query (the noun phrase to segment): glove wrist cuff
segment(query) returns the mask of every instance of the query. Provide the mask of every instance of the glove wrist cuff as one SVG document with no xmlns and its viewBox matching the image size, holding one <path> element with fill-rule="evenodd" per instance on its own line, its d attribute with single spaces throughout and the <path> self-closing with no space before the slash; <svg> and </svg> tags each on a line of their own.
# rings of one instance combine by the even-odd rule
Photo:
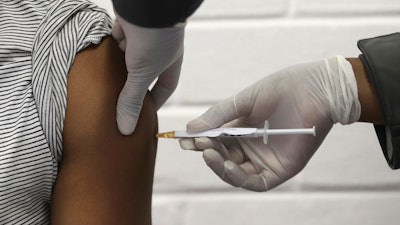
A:
<svg viewBox="0 0 400 225">
<path fill-rule="evenodd" d="M 325 63 L 328 73 L 328 79 L 325 80 L 330 83 L 325 86 L 329 88 L 331 93 L 328 91 L 327 95 L 331 111 L 331 117 L 334 123 L 339 123 L 344 125 L 353 123 L 359 120 L 361 113 L 361 106 L 358 97 L 358 92 L 357 85 L 354 73 L 351 65 L 343 56 L 337 56 L 329 59 L 325 59 Z"/>
</svg>

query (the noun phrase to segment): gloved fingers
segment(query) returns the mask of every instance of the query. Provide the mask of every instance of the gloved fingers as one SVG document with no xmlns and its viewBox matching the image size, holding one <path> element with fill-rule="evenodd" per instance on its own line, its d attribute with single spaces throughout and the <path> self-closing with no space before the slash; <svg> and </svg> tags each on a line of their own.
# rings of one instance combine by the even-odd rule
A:
<svg viewBox="0 0 400 225">
<path fill-rule="evenodd" d="M 227 176 L 225 174 L 224 166 L 225 160 L 220 153 L 219 153 L 213 149 L 205 149 L 203 152 L 203 156 L 204 160 L 209 168 L 218 176 L 224 181 L 230 184 L 231 184 L 231 182 Z"/>
<path fill-rule="evenodd" d="M 194 138 L 183 138 L 179 139 L 179 141 L 180 147 L 184 150 L 186 150 L 199 151 L 204 149 L 199 149 L 196 147 Z"/>
<path fill-rule="evenodd" d="M 119 130 L 122 134 L 127 135 L 133 133 L 136 127 L 143 103 L 144 98 L 147 91 L 147 89 L 150 84 L 150 80 L 145 80 L 145 81 L 135 78 L 132 74 L 128 74 L 126 82 L 119 96 L 117 104 L 117 122 Z"/>
<path fill-rule="evenodd" d="M 233 161 L 237 163 L 241 163 L 243 162 L 245 157 L 244 156 L 243 152 L 237 146 L 233 144 L 228 144 L 224 143 L 220 140 L 213 138 L 207 138 L 201 137 L 203 138 L 195 138 L 195 143 L 194 143 L 197 149 L 213 149 L 218 152 L 221 156 L 227 160 L 229 160 Z"/>
<path fill-rule="evenodd" d="M 267 182 L 266 178 L 263 173 L 255 174 L 251 174 L 247 173 L 244 169 L 237 164 L 231 161 L 226 161 L 224 164 L 224 171 L 225 171 L 224 175 L 228 177 L 231 182 L 232 185 L 237 187 L 241 187 L 248 190 L 261 192 L 262 191 L 267 191 L 268 189 Z"/>
<path fill-rule="evenodd" d="M 214 143 L 211 143 L 211 140 L 208 138 L 203 137 L 199 138 L 183 138 L 179 139 L 180 147 L 184 150 L 202 151 L 207 148 L 214 148 L 217 144 L 214 147 Z"/>
<path fill-rule="evenodd" d="M 216 151 L 226 159 L 232 160 L 233 161 L 237 163 L 241 163 L 244 162 L 245 157 L 243 152 L 239 149 L 236 147 L 231 147 L 228 149 L 221 143 L 216 140 L 212 138 L 207 138 L 201 137 L 203 138 L 183 138 L 179 139 L 179 142 L 180 146 L 183 150 L 202 151 L 206 149 L 212 149 Z"/>
<path fill-rule="evenodd" d="M 203 137 L 199 137 L 201 138 L 183 138 L 179 139 L 180 147 L 184 150 L 202 151 L 205 149 L 210 149 L 219 148 L 219 146 L 220 144 L 216 142 L 209 138 Z"/>
<path fill-rule="evenodd" d="M 214 139 L 202 137 L 200 138 L 195 138 L 195 144 L 197 148 L 204 149 L 213 149 L 219 153 L 223 158 L 229 160 L 230 158 L 229 152 L 228 151 L 222 143 L 218 142 Z"/>
<path fill-rule="evenodd" d="M 257 174 L 258 172 L 257 168 L 255 167 L 253 163 L 249 161 L 245 161 L 244 163 L 240 164 L 240 166 L 246 173 L 251 174 Z"/>
<path fill-rule="evenodd" d="M 154 100 L 155 106 L 157 110 L 163 105 L 172 94 L 175 90 L 177 86 L 179 80 L 181 69 L 183 58 L 183 53 L 172 65 L 163 72 L 159 76 L 157 81 L 151 91 Z"/>
<path fill-rule="evenodd" d="M 236 163 L 243 163 L 246 159 L 246 157 L 244 153 L 240 147 L 236 145 L 231 145 L 233 146 L 228 147 L 229 157 L 230 160 Z"/>
<path fill-rule="evenodd" d="M 112 35 L 114 39 L 118 42 L 119 46 L 119 48 L 123 51 L 125 51 L 126 47 L 126 40 L 124 32 L 119 21 L 116 19 L 112 28 Z"/>
<path fill-rule="evenodd" d="M 221 148 L 221 145 L 223 145 L 215 140 L 216 139 L 205 137 L 198 137 L 200 138 L 195 138 L 194 141 L 195 146 L 199 149 L 212 149 Z"/>
<path fill-rule="evenodd" d="M 180 147 L 184 150 L 202 151 L 205 149 L 210 148 L 214 148 L 212 143 L 211 145 L 210 142 L 209 138 L 203 137 L 200 138 L 183 138 L 179 139 Z"/>
</svg>

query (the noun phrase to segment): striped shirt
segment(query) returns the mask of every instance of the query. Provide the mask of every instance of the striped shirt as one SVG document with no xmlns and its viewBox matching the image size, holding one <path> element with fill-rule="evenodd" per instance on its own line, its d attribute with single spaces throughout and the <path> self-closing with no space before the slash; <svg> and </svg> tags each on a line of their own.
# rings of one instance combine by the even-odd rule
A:
<svg viewBox="0 0 400 225">
<path fill-rule="evenodd" d="M 106 11 L 85 0 L 0 0 L 0 176 L 0 224 L 48 224 L 50 216 L 50 201 L 52 190 L 57 174 L 57 167 L 62 155 L 62 135 L 66 104 L 66 82 L 69 69 L 73 62 L 76 53 L 89 45 L 99 43 L 103 37 L 110 34 L 112 22 Z"/>
</svg>

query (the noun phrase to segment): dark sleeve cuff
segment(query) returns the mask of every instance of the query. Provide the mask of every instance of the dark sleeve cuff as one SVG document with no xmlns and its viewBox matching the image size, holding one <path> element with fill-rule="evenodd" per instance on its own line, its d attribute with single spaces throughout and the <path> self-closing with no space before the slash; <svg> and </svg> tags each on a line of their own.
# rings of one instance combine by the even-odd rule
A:
<svg viewBox="0 0 400 225">
<path fill-rule="evenodd" d="M 161 28 L 170 27 L 180 22 L 185 22 L 188 17 L 192 15 L 201 4 L 203 0 L 113 0 L 113 5 L 116 12 L 122 17 L 126 20 L 134 24 L 142 27 L 153 28 Z"/>
<path fill-rule="evenodd" d="M 368 74 L 369 78 L 375 89 L 385 120 L 385 125 L 374 125 L 379 141 L 386 159 L 390 167 L 394 169 L 400 168 L 400 33 L 395 33 L 387 35 L 358 41 L 358 46 L 363 54 L 359 56 Z"/>
</svg>

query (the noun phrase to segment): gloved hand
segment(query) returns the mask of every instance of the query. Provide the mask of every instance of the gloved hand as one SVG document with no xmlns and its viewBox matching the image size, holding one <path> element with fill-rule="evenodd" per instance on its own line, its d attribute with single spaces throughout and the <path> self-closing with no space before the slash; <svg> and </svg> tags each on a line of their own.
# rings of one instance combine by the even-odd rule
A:
<svg viewBox="0 0 400 225">
<path fill-rule="evenodd" d="M 361 108 L 358 98 L 357 85 L 351 64 L 341 56 L 293 66 L 277 72 L 248 87 L 236 95 L 213 106 L 203 115 L 187 124 L 187 131 L 196 132 L 219 127 L 254 127 L 263 128 L 265 120 L 269 121 L 270 129 L 289 128 L 307 128 L 316 127 L 316 136 L 307 134 L 285 135 L 271 135 L 268 140 L 268 144 L 264 144 L 262 138 L 210 138 L 180 139 L 182 149 L 203 150 L 203 156 L 208 166 L 224 181 L 234 186 L 254 191 L 266 191 L 273 188 L 282 183 L 301 171 L 325 138 L 334 123 L 349 124 L 359 120 Z"/>
<path fill-rule="evenodd" d="M 125 53 L 125 59 L 128 73 L 127 80 L 119 97 L 117 107 L 117 119 L 118 127 L 121 133 L 127 135 L 132 133 L 135 129 L 139 115 L 141 110 L 144 97 L 149 87 L 155 79 L 158 79 L 151 91 L 157 110 L 161 107 L 173 92 L 177 86 L 180 74 L 184 48 L 183 44 L 184 38 L 185 23 L 181 23 L 169 28 L 156 29 L 139 27 L 126 21 L 116 13 L 116 20 L 112 32 L 113 37 L 118 41 L 120 47 Z"/>
</svg>

